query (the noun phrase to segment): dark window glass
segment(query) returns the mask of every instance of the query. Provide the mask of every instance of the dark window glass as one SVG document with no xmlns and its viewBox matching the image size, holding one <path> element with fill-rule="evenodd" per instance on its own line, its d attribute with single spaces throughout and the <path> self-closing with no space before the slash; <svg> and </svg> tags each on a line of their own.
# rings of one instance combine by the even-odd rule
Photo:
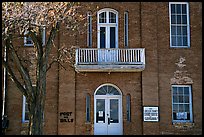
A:
<svg viewBox="0 0 204 137">
<path fill-rule="evenodd" d="M 115 27 L 110 27 L 110 48 L 115 48 Z"/>
<path fill-rule="evenodd" d="M 88 13 L 88 47 L 92 47 L 92 15 L 91 17 L 90 13 Z"/>
<path fill-rule="evenodd" d="M 173 113 L 172 111 L 173 120 L 180 121 L 184 122 L 189 121 L 191 122 L 192 121 L 190 116 L 191 114 L 189 113 L 192 113 L 190 109 L 190 103 L 191 105 L 190 96 L 190 88 L 185 86 L 184 87 L 180 86 L 178 87 L 173 87 L 172 90 L 173 96 L 172 109 Z"/>
<path fill-rule="evenodd" d="M 174 14 L 175 12 L 175 4 L 171 4 L 171 13 Z"/>
<path fill-rule="evenodd" d="M 106 27 L 100 27 L 100 48 L 105 48 L 106 39 L 105 28 Z"/>
<path fill-rule="evenodd" d="M 90 122 L 90 95 L 88 93 L 86 96 L 86 122 Z"/>
<path fill-rule="evenodd" d="M 103 12 L 99 14 L 99 23 L 106 23 L 106 12 Z"/>
<path fill-rule="evenodd" d="M 130 95 L 127 95 L 126 100 L 126 107 L 127 111 L 126 109 L 127 113 L 126 112 L 127 115 L 127 121 L 130 122 L 131 120 L 131 100 Z"/>
<path fill-rule="evenodd" d="M 116 14 L 115 14 L 111 12 L 109 12 L 109 23 L 116 23 Z"/>
<path fill-rule="evenodd" d="M 186 4 L 182 4 L 182 14 L 187 14 Z"/>
</svg>

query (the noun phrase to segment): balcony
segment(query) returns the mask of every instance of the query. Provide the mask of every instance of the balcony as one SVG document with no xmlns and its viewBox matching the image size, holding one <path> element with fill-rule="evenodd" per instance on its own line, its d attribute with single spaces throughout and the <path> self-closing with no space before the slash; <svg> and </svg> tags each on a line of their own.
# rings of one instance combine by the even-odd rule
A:
<svg viewBox="0 0 204 137">
<path fill-rule="evenodd" d="M 108 49 L 90 48 L 79 48 L 77 49 L 76 50 L 75 69 L 75 70 L 79 72 L 136 72 L 143 71 L 145 67 L 145 48 L 125 49 L 112 48 Z"/>
</svg>

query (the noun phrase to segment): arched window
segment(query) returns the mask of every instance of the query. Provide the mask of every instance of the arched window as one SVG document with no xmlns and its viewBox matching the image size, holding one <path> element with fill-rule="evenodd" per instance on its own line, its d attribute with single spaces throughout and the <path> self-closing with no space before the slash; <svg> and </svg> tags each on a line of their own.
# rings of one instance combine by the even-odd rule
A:
<svg viewBox="0 0 204 137">
<path fill-rule="evenodd" d="M 97 90 L 96 95 L 120 95 L 119 91 L 114 87 L 109 85 L 104 85 L 106 86 L 103 86 Z"/>
<path fill-rule="evenodd" d="M 99 11 L 98 11 L 97 15 L 98 33 L 98 48 L 118 48 L 118 12 L 115 10 L 107 8 L 106 8 Z"/>
</svg>

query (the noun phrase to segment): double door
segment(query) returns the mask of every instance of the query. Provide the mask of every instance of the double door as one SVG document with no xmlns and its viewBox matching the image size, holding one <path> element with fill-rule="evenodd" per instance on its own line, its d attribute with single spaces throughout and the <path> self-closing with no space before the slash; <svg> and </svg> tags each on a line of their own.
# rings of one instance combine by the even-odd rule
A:
<svg viewBox="0 0 204 137">
<path fill-rule="evenodd" d="M 94 134 L 97 135 L 121 135 L 122 133 L 122 114 L 121 105 L 121 101 L 120 97 L 109 95 L 107 95 L 103 97 L 101 96 L 97 98 L 96 96 L 95 100 L 95 104 L 94 115 L 95 113 L 94 120 Z"/>
</svg>

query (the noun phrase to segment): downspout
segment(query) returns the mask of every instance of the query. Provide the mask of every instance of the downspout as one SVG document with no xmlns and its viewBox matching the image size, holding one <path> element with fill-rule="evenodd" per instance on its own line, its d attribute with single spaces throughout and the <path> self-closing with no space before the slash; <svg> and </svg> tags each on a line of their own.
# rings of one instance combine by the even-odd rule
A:
<svg viewBox="0 0 204 137">
<path fill-rule="evenodd" d="M 2 100 L 3 100 L 2 104 L 3 102 L 2 107 L 2 135 L 5 135 L 6 130 L 8 127 L 9 126 L 9 122 L 8 117 L 6 113 L 7 103 L 6 104 L 7 100 L 7 91 L 8 91 L 7 89 L 8 85 L 8 80 L 7 82 L 8 78 L 8 75 L 6 67 L 4 67 L 3 72 L 4 72 L 3 77 L 3 95 Z M 8 59 L 6 46 L 5 45 L 4 54 L 4 60 L 6 63 Z"/>
<path fill-rule="evenodd" d="M 2 99 L 3 97 L 2 112 L 2 129 L 8 128 L 8 122 L 6 112 L 6 106 L 7 92 L 7 85 L 8 75 L 6 67 L 4 67 L 3 72 L 4 72 L 3 75 L 3 82 L 4 80 L 3 87 L 3 95 Z M 4 60 L 6 63 L 8 59 L 7 55 L 7 51 L 6 46 L 5 44 L 4 55 Z M 6 3 L 6 15 L 7 13 L 7 1 Z"/>
<path fill-rule="evenodd" d="M 142 130 L 141 128 L 142 132 L 142 136 L 143 134 L 143 84 L 142 79 L 143 75 L 142 74 L 142 70 L 141 72 L 141 111 L 142 115 L 141 126 Z M 140 45 L 142 48 L 142 10 L 141 12 L 142 8 L 141 6 L 142 6 L 141 2 L 140 1 L 139 9 L 140 19 Z"/>
<path fill-rule="evenodd" d="M 6 103 L 7 89 L 7 78 L 8 74 L 7 76 L 7 70 L 5 66 L 3 72 L 4 72 L 3 75 L 3 83 L 4 81 L 3 86 L 3 98 L 2 96 L 3 100 L 3 105 L 2 108 L 3 106 L 2 111 L 2 121 L 3 119 L 6 114 Z M 4 61 L 7 62 L 7 51 L 5 46 L 4 53 Z"/>
</svg>

